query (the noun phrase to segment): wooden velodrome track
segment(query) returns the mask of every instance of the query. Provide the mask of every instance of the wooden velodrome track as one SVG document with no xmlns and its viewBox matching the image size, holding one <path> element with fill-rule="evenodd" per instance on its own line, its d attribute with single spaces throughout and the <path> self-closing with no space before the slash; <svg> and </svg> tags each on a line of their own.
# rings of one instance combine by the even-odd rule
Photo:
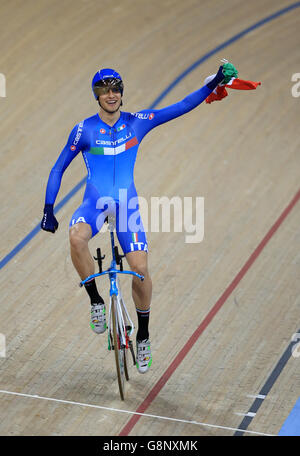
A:
<svg viewBox="0 0 300 456">
<path fill-rule="evenodd" d="M 1 2 L 0 11 L 1 48 L 0 69 L 6 80 L 6 97 L 0 98 L 1 204 L 1 288 L 0 331 L 6 339 L 6 356 L 0 357 L 0 435 L 198 436 L 213 435 L 277 435 L 298 399 L 300 388 L 300 359 L 291 338 L 299 332 L 300 288 L 300 213 L 299 98 L 292 96 L 292 75 L 300 71 L 299 37 L 300 17 L 299 3 L 287 11 L 292 1 L 266 0 L 262 2 L 175 0 L 128 0 L 112 2 L 105 0 L 10 0 Z M 185 243 L 185 232 L 148 232 L 150 269 L 154 285 L 150 329 L 153 351 L 153 364 L 148 374 L 140 375 L 133 367 L 125 402 L 120 402 L 112 355 L 107 349 L 106 336 L 97 336 L 89 329 L 89 302 L 69 257 L 68 226 L 72 214 L 81 202 L 84 188 L 74 191 L 56 214 L 61 226 L 54 236 L 39 230 L 48 175 L 73 126 L 98 110 L 90 88 L 91 77 L 101 67 L 115 67 L 125 80 L 124 110 L 132 112 L 149 107 L 166 88 L 170 89 L 155 107 L 163 107 L 180 100 L 203 84 L 204 78 L 216 71 L 223 56 L 237 65 L 240 78 L 263 82 L 257 90 L 249 92 L 231 91 L 227 99 L 208 105 L 204 103 L 192 112 L 152 131 L 144 140 L 139 150 L 135 171 L 135 181 L 139 194 L 150 202 L 152 196 L 205 197 L 205 233 L 202 243 Z M 62 201 L 87 174 L 80 154 L 65 172 L 57 202 Z M 91 241 L 92 250 L 100 246 L 109 257 L 109 239 L 103 233 Z M 122 279 L 123 292 L 135 319 L 129 280 Z M 103 280 L 103 296 L 108 298 L 108 281 Z M 196 62 L 195 68 L 183 75 Z"/>
</svg>

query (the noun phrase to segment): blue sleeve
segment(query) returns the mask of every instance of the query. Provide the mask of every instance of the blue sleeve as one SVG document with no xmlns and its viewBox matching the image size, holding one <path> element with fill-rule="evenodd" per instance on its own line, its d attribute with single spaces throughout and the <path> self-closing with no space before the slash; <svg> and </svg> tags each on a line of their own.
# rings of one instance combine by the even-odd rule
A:
<svg viewBox="0 0 300 456">
<path fill-rule="evenodd" d="M 203 87 L 192 93 L 179 102 L 164 108 L 157 110 L 144 110 L 133 114 L 139 122 L 138 122 L 136 130 L 139 141 L 151 130 L 156 127 L 166 122 L 176 118 L 190 111 L 196 107 L 204 101 L 209 95 L 213 90 L 206 85 L 203 86 Z"/>
<path fill-rule="evenodd" d="M 79 122 L 73 129 L 70 134 L 67 142 L 64 148 L 60 154 L 56 162 L 51 170 L 48 180 L 46 191 L 45 204 L 49 204 L 53 205 L 56 199 L 61 183 L 62 177 L 64 172 L 71 162 L 78 154 L 81 151 L 85 150 L 87 146 L 87 139 L 83 129 L 83 122 Z"/>
</svg>

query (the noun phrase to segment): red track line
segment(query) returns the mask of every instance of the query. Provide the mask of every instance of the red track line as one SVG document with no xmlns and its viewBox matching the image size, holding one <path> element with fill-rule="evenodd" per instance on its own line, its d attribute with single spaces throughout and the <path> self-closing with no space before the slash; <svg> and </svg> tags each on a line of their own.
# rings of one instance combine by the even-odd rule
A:
<svg viewBox="0 0 300 456">
<path fill-rule="evenodd" d="M 180 364 L 197 341 L 202 333 L 206 328 L 234 290 L 272 237 L 287 216 L 296 204 L 300 198 L 300 188 L 295 196 L 279 217 L 271 228 L 254 251 L 228 287 L 226 289 L 207 315 L 192 335 L 167 369 L 158 381 L 154 386 L 140 406 L 136 409 L 136 413 L 144 413 L 159 393 L 163 387 Z M 127 436 L 141 417 L 141 415 L 133 415 L 132 417 L 120 432 L 119 436 Z"/>
</svg>

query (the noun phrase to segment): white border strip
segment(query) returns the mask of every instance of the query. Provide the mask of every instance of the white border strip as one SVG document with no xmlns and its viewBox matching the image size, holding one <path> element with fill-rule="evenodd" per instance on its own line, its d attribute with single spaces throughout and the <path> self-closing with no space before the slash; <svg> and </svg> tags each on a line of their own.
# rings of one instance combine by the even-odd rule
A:
<svg viewBox="0 0 300 456">
<path fill-rule="evenodd" d="M 123 413 L 134 415 L 139 415 L 145 417 L 155 418 L 160 419 L 196 425 L 226 430 L 237 431 L 253 434 L 265 436 L 276 436 L 273 434 L 269 434 L 258 432 L 240 429 L 229 427 L 209 424 L 195 421 L 191 421 L 187 420 L 154 415 L 150 414 L 134 412 L 130 411 L 113 408 L 83 403 L 52 398 L 15 392 L 8 391 L 4 390 L 0 390 L 0 393 L 18 396 L 38 399 L 79 406 L 87 407 Z"/>
<path fill-rule="evenodd" d="M 257 398 L 263 400 L 266 398 L 266 395 L 257 394 L 257 395 L 248 394 L 247 397 L 252 398 Z"/>
</svg>

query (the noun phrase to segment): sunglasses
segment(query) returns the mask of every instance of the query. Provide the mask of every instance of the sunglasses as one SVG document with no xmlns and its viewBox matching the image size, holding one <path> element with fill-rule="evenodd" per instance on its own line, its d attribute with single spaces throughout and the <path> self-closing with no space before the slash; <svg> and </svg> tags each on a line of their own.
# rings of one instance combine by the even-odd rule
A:
<svg viewBox="0 0 300 456">
<path fill-rule="evenodd" d="M 110 90 L 114 93 L 121 93 L 121 89 L 119 87 L 115 86 L 107 86 L 97 87 L 96 85 L 95 89 L 97 92 L 98 96 L 104 95 L 108 94 Z"/>
</svg>

